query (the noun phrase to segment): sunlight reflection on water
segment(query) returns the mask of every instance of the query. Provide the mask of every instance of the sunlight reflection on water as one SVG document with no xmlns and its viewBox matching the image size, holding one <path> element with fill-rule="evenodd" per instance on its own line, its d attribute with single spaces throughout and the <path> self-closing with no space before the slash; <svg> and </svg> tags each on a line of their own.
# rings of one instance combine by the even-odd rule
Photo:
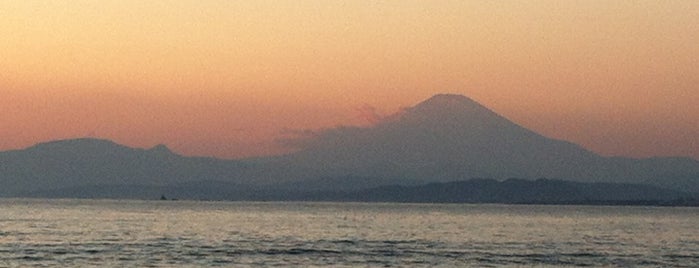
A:
<svg viewBox="0 0 699 268">
<path fill-rule="evenodd" d="M 236 202 L 68 200 L 40 200 L 0 199 L 0 266 L 149 266 L 153 267 L 250 266 L 532 266 L 699 266 L 698 208 L 687 208 L 484 205 L 369 204 L 359 203 L 258 203 Z"/>
</svg>

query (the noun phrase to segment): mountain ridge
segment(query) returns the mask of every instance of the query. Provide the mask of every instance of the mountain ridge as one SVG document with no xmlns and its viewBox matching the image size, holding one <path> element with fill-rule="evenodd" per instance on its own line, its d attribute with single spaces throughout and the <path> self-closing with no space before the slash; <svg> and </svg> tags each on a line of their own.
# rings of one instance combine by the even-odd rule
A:
<svg viewBox="0 0 699 268">
<path fill-rule="evenodd" d="M 413 185 L 389 185 L 340 192 L 323 190 L 281 189 L 272 189 L 260 188 L 216 182 L 205 182 L 198 184 L 180 184 L 165 186 L 139 185 L 92 185 L 64 188 L 48 191 L 35 191 L 24 195 L 35 198 L 111 198 L 158 199 L 164 196 L 173 199 L 246 201 L 312 201 L 335 202 L 386 202 L 419 203 L 485 203 L 518 204 L 626 205 L 659 206 L 699 206 L 699 194 L 669 190 L 647 185 L 612 183 L 584 183 L 559 180 L 541 179 L 534 180 L 510 179 L 499 181 L 491 179 L 471 179 L 471 180 Z"/>
<path fill-rule="evenodd" d="M 306 140 L 303 148 L 296 152 L 281 156 L 228 160 L 206 157 L 188 157 L 173 152 L 165 145 L 157 145 L 150 148 L 133 148 L 102 139 L 86 138 L 39 143 L 24 149 L 0 152 L 0 196 L 14 193 L 98 184 L 141 184 L 159 186 L 201 181 L 222 181 L 236 184 L 275 188 L 284 187 L 293 188 L 299 186 L 336 191 L 356 189 L 356 185 L 376 186 L 394 184 L 414 185 L 419 183 L 444 182 L 477 178 L 491 178 L 501 180 L 512 178 L 538 178 L 561 179 L 583 182 L 641 183 L 678 190 L 699 192 L 699 161 L 689 158 L 644 158 L 604 157 L 573 143 L 546 137 L 517 124 L 467 97 L 453 94 L 439 94 L 370 127 L 341 127 L 317 132 Z"/>
<path fill-rule="evenodd" d="M 438 95 L 407 109 L 397 117 L 368 128 L 339 128 L 327 130 L 317 135 L 307 148 L 289 156 L 290 161 L 308 167 L 321 163 L 330 158 L 333 163 L 323 163 L 325 167 L 336 170 L 322 175 L 329 176 L 342 176 L 350 170 L 363 173 L 353 175 L 368 177 L 399 177 L 417 179 L 428 176 L 442 180 L 463 179 L 477 177 L 507 178 L 512 177 L 571 177 L 578 166 L 565 163 L 599 162 L 599 156 L 575 144 L 542 136 L 503 117 L 467 97 L 456 95 Z M 526 166 L 532 166 L 548 172 L 538 172 Z"/>
</svg>

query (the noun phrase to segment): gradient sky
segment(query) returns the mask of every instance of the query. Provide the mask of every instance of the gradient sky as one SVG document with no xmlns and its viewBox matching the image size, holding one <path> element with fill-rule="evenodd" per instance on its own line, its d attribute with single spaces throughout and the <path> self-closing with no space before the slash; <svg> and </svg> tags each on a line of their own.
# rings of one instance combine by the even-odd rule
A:
<svg viewBox="0 0 699 268">
<path fill-rule="evenodd" d="M 293 130 L 326 128 L 342 125 L 370 125 L 373 112 L 386 115 L 442 92 L 464 94 L 522 125 L 550 137 L 569 140 L 601 154 L 640 157 L 678 155 L 699 158 L 699 1 L 610 1 L 606 0 L 556 1 L 410 1 L 334 1 L 122 0 L 70 0 L 62 1 L 0 0 L 0 150 L 23 148 L 42 141 L 81 137 L 100 137 L 139 148 L 162 143 L 183 154 L 232 158 L 285 152 L 274 140 Z"/>
</svg>

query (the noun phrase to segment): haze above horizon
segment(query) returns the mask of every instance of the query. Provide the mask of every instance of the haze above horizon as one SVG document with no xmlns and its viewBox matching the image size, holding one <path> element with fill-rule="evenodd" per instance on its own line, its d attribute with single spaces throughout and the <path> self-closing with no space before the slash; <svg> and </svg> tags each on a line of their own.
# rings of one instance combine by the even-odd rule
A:
<svg viewBox="0 0 699 268">
<path fill-rule="evenodd" d="M 38 142 L 81 137 L 98 137 L 137 147 L 149 147 L 163 143 L 178 153 L 232 158 L 283 153 L 290 150 L 275 141 L 280 137 L 299 130 L 330 128 L 340 125 L 371 126 L 384 117 L 445 91 L 467 96 L 520 125 L 553 138 L 568 140 L 601 154 L 638 157 L 659 156 L 689 156 L 699 159 L 699 59 L 699 1 L 487 1 L 234 1 L 111 1 L 27 1 L 0 2 L 0 151 L 27 147 Z"/>
</svg>

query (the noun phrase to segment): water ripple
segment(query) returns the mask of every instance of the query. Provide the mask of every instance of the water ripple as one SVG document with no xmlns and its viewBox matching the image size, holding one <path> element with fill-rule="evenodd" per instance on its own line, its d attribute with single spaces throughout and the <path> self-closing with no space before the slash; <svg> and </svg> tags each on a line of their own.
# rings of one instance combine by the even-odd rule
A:
<svg viewBox="0 0 699 268">
<path fill-rule="evenodd" d="M 103 201 L 72 201 L 70 204 L 48 202 L 52 205 L 45 209 L 41 204 L 3 205 L 0 199 L 0 214 L 7 218 L 0 221 L 0 266 L 169 267 L 235 266 L 235 267 L 268 267 L 268 266 L 385 266 L 434 267 L 434 266 L 456 266 L 500 267 L 502 266 L 599 266 L 646 267 L 699 267 L 699 235 L 694 230 L 694 224 L 699 218 L 696 210 L 657 210 L 656 214 L 634 208 L 616 208 L 538 206 L 533 209 L 526 206 L 383 205 L 377 207 L 363 204 L 158 203 L 157 207 L 147 202 Z M 36 212 L 36 218 L 23 213 L 29 208 Z M 84 202 L 80 207 L 73 207 L 74 202 Z"/>
</svg>

